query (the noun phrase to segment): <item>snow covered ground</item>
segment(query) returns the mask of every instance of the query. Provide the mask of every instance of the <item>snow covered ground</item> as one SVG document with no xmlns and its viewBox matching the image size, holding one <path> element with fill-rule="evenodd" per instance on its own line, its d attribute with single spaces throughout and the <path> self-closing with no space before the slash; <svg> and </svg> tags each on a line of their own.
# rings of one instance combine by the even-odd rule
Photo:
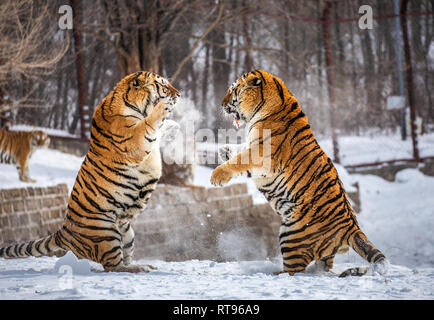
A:
<svg viewBox="0 0 434 320">
<path fill-rule="evenodd" d="M 89 266 L 100 267 L 92 263 L 88 264 L 86 271 L 84 266 L 80 266 L 81 275 L 70 271 L 70 266 L 76 266 L 69 255 L 60 259 L 54 258 L 29 258 L 16 262 L 0 260 L 0 299 L 172 299 L 176 300 L 193 299 L 244 299 L 248 300 L 277 299 L 433 299 L 434 268 L 414 269 L 403 266 L 393 265 L 387 276 L 372 276 L 341 278 L 334 274 L 321 274 L 309 273 L 290 276 L 283 274 L 276 276 L 271 273 L 281 269 L 280 261 L 244 261 L 220 263 L 194 260 L 181 262 L 148 261 L 140 260 L 135 263 L 151 263 L 159 269 L 145 274 L 107 273 L 90 272 Z M 351 264 L 339 263 L 335 270 L 339 272 Z M 56 263 L 66 263 L 57 270 L 55 268 Z"/>
<path fill-rule="evenodd" d="M 30 160 L 29 167 L 30 177 L 38 181 L 35 183 L 20 182 L 17 169 L 13 165 L 0 164 L 0 189 L 9 188 L 18 188 L 30 186 L 46 186 L 55 185 L 61 183 L 66 183 L 71 191 L 79 169 L 85 157 L 79 157 L 61 152 L 57 150 L 49 149 L 37 149 Z"/>
<path fill-rule="evenodd" d="M 342 165 L 351 165 L 399 159 L 409 159 L 413 158 L 413 149 L 411 137 L 407 137 L 406 141 L 402 141 L 399 134 L 385 135 L 378 133 L 371 136 L 345 136 L 339 137 L 338 142 L 340 150 L 340 157 Z M 434 156 L 434 133 L 429 133 L 418 137 L 418 148 L 421 157 L 425 157 Z M 333 148 L 331 139 L 319 139 L 318 142 L 324 150 L 329 156 L 333 156 Z"/>
<path fill-rule="evenodd" d="M 399 172 L 395 182 L 388 182 L 376 176 L 349 175 L 339 166 L 346 189 L 350 187 L 346 181 L 358 181 L 360 187 L 362 210 L 358 217 L 361 227 L 373 243 L 386 254 L 391 263 L 391 269 L 386 276 L 374 275 L 351 278 L 338 278 L 337 274 L 348 267 L 367 264 L 353 252 L 338 256 L 335 261 L 334 273 L 318 274 L 312 268 L 305 274 L 273 276 L 273 272 L 281 269 L 281 258 L 259 261 L 237 261 L 221 263 L 194 260 L 182 262 L 151 261 L 139 260 L 136 264 L 151 263 L 159 269 L 145 274 L 105 273 L 90 271 L 90 268 L 102 270 L 101 266 L 85 260 L 77 261 L 72 253 L 60 258 L 30 258 L 18 260 L 0 259 L 0 299 L 430 299 L 434 298 L 434 177 L 425 176 L 415 169 L 407 169 Z M 83 159 L 53 150 L 41 149 L 36 151 L 30 162 L 30 174 L 39 181 L 34 185 L 51 185 L 64 182 L 71 188 L 78 170 Z M 0 189 L 30 185 L 19 181 L 16 169 L 12 166 L 0 165 Z M 195 183 L 208 186 L 211 169 L 198 166 Z M 257 203 L 265 201 L 246 178 L 236 178 L 234 182 L 248 181 L 249 189 Z"/>
</svg>

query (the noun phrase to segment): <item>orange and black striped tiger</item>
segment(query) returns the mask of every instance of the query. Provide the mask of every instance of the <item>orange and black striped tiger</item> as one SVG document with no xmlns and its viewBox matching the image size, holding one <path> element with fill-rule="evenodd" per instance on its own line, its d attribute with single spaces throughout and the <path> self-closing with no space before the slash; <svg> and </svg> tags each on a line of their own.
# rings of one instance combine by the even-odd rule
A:
<svg viewBox="0 0 434 320">
<path fill-rule="evenodd" d="M 0 249 L 0 258 L 16 258 L 51 255 L 58 251 L 71 250 L 78 258 L 85 258 L 102 264 L 105 271 L 144 272 L 152 266 L 138 266 L 130 265 L 134 246 L 134 233 L 130 223 L 133 217 L 143 211 L 161 175 L 161 157 L 159 147 L 159 142 L 164 129 L 171 120 L 165 120 L 170 114 L 180 94 L 166 79 L 154 73 L 148 72 L 138 72 L 124 77 L 96 108 L 93 115 L 89 150 L 78 173 L 67 207 L 66 217 L 60 230 L 48 237 Z"/>
<path fill-rule="evenodd" d="M 252 177 L 257 187 L 265 196 L 273 208 L 282 218 L 279 237 L 281 251 L 283 258 L 283 271 L 292 275 L 297 272 L 304 272 L 307 266 L 312 262 L 326 271 L 332 268 L 336 253 L 345 251 L 350 247 L 371 264 L 374 271 L 382 274 L 387 272 L 388 262 L 385 257 L 367 238 L 360 228 L 341 181 L 332 162 L 315 140 L 307 118 L 295 98 L 280 79 L 265 71 L 255 70 L 240 77 L 228 90 L 222 102 L 225 112 L 246 123 L 247 141 L 246 146 L 234 145 L 226 145 L 220 148 L 219 153 L 225 162 L 216 168 L 212 174 L 211 181 L 214 185 L 221 186 L 229 182 L 231 178 L 241 174 Z M 340 276 L 365 274 L 369 268 L 353 268 L 343 272 Z M 268 143 L 268 154 L 265 147 Z"/>
<path fill-rule="evenodd" d="M 15 165 L 18 171 L 19 177 L 20 180 L 26 182 L 36 182 L 35 179 L 30 178 L 28 165 L 31 157 L 35 150 L 39 147 L 47 147 L 51 141 L 46 132 L 40 130 L 26 131 L 10 131 L 4 126 L 0 131 L 0 163 Z"/>
</svg>

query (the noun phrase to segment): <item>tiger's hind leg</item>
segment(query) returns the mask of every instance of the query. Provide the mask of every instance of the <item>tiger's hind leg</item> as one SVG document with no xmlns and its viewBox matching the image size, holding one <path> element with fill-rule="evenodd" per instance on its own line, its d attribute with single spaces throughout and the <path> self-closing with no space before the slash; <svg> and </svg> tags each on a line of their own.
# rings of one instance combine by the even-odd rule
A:
<svg viewBox="0 0 434 320">
<path fill-rule="evenodd" d="M 307 267 L 310 263 L 312 261 L 312 257 L 303 249 L 293 248 L 286 246 L 281 246 L 281 250 L 283 259 L 283 271 L 277 272 L 274 274 L 287 273 L 293 275 L 296 273 L 304 273 Z"/>
<path fill-rule="evenodd" d="M 150 268 L 140 266 L 128 265 L 131 260 L 133 244 L 134 234 L 132 230 L 128 225 L 129 223 L 122 225 L 122 229 L 116 222 L 100 221 L 97 228 L 76 223 L 66 224 L 62 230 L 65 230 L 63 238 L 70 250 L 79 258 L 83 258 L 91 260 L 101 264 L 104 268 L 104 272 L 129 272 L 134 273 L 145 272 L 149 272 Z M 124 250 L 126 253 L 126 259 L 124 259 Z"/>
<path fill-rule="evenodd" d="M 112 248 L 104 252 L 104 256 L 102 261 L 100 261 L 104 268 L 104 272 L 118 272 L 143 273 L 151 271 L 149 270 L 151 269 L 144 266 L 134 265 L 128 265 L 124 264 L 123 257 L 123 249 L 121 245 Z"/>
<path fill-rule="evenodd" d="M 98 239 L 98 241 L 89 247 L 93 247 L 93 253 L 95 257 L 95 261 L 101 263 L 105 272 L 128 272 L 133 273 L 148 272 L 148 270 L 139 266 L 127 265 L 124 264 L 123 246 L 122 235 L 117 224 L 112 224 L 109 228 L 113 231 L 108 233 L 106 232 L 93 235 L 92 239 Z"/>
<path fill-rule="evenodd" d="M 122 236 L 122 245 L 123 261 L 122 261 L 124 265 L 128 265 L 131 263 L 132 257 L 134 250 L 134 232 L 131 226 L 129 221 L 118 224 L 120 225 L 119 226 L 119 230 Z"/>
<path fill-rule="evenodd" d="M 291 275 L 291 276 L 295 274 L 296 273 L 304 273 L 311 260 L 307 255 L 303 254 L 296 253 L 292 253 L 290 254 L 283 254 L 283 271 L 276 272 L 273 274 L 277 275 L 283 273 L 287 273 Z"/>
<path fill-rule="evenodd" d="M 122 236 L 122 257 L 123 255 L 122 261 L 122 265 L 133 270 L 137 267 L 138 272 L 147 272 L 151 270 L 158 269 L 151 265 L 142 265 L 140 266 L 130 265 L 132 258 L 134 250 L 134 232 L 131 226 L 130 221 L 124 221 L 119 224 L 119 230 Z M 135 272 L 134 270 L 129 272 Z"/>
<path fill-rule="evenodd" d="M 334 255 L 332 255 L 316 260 L 315 262 L 314 271 L 325 272 L 330 272 L 331 269 L 333 269 Z"/>
</svg>

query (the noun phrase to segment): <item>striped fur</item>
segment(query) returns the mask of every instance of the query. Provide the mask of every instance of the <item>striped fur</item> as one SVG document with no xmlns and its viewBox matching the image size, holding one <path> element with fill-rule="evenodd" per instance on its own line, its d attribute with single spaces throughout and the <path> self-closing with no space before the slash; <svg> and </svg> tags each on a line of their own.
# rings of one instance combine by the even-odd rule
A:
<svg viewBox="0 0 434 320">
<path fill-rule="evenodd" d="M 344 251 L 349 247 L 353 248 L 359 255 L 372 264 L 374 269 L 381 273 L 386 272 L 387 264 L 385 257 L 367 238 L 360 229 L 339 176 L 332 162 L 318 144 L 313 135 L 307 119 L 295 98 L 280 79 L 262 70 L 255 70 L 240 77 L 228 90 L 222 102 L 224 110 L 240 121 L 247 122 L 247 144 L 243 147 L 225 144 L 220 150 L 220 155 L 225 162 L 215 169 L 211 178 L 212 184 L 220 186 L 226 184 L 231 178 L 240 175 L 252 177 L 259 190 L 263 193 L 273 208 L 282 218 L 279 238 L 281 251 L 283 258 L 283 271 L 292 274 L 305 271 L 306 267 L 313 261 L 327 271 L 333 267 L 333 261 L 336 253 Z M 265 141 L 271 143 L 269 157 L 270 165 L 266 168 L 258 157 L 265 155 L 264 146 Z M 367 269 L 356 269 L 345 271 L 341 276 L 366 274 Z M 241 159 L 248 159 L 244 164 Z M 253 135 L 254 130 L 260 134 Z M 253 152 L 255 148 L 260 152 Z"/>
<path fill-rule="evenodd" d="M 30 178 L 28 164 L 33 152 L 39 147 L 48 147 L 50 140 L 47 134 L 41 130 L 27 131 L 8 131 L 5 127 L 0 130 L 0 163 L 15 165 L 18 171 L 19 177 L 20 180 L 26 182 L 36 182 L 36 180 Z"/>
<path fill-rule="evenodd" d="M 105 271 L 119 271 L 136 272 L 147 271 L 146 267 L 130 265 L 134 247 L 134 233 L 130 223 L 132 218 L 143 211 L 161 175 L 161 158 L 159 147 L 163 123 L 173 109 L 180 94 L 168 81 L 156 74 L 148 72 L 137 72 L 122 79 L 95 110 L 92 122 L 90 148 L 79 171 L 71 193 L 63 226 L 59 231 L 45 238 L 30 242 L 0 249 L 0 258 L 14 258 L 50 255 L 58 251 L 72 250 L 77 257 L 89 259 L 102 264 Z"/>
</svg>

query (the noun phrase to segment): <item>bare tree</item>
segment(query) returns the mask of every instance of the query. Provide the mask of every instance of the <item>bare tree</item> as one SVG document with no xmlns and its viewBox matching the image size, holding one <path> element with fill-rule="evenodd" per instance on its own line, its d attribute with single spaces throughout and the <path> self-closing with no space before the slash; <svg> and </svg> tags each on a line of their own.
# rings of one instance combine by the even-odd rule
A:
<svg viewBox="0 0 434 320">
<path fill-rule="evenodd" d="M 313 127 L 321 134 L 330 134 L 330 126 L 324 44 L 321 19 L 325 0 L 218 0 L 213 1 L 193 0 L 154 0 L 144 1 L 122 0 L 104 0 L 92 1 L 76 0 L 82 10 L 81 20 L 74 20 L 74 26 L 81 34 L 84 77 L 83 85 L 90 112 L 123 75 L 142 69 L 153 70 L 171 79 L 182 90 L 183 96 L 191 99 L 204 116 L 200 124 L 214 129 L 232 125 L 221 117 L 220 101 L 228 85 L 242 73 L 254 68 L 263 68 L 279 76 L 304 105 Z M 77 76 L 75 72 L 75 50 L 66 50 L 72 32 L 57 30 L 58 8 L 65 1 L 53 0 L 49 6 L 42 0 L 3 0 L 0 11 L 0 110 L 12 109 L 16 106 L 54 105 L 43 109 L 35 118 L 34 113 L 22 108 L 13 116 L 22 122 L 55 127 L 76 132 L 74 122 L 78 97 Z M 329 0 L 332 4 L 330 15 L 330 42 L 335 80 L 336 103 L 339 121 L 337 126 L 341 133 L 361 133 L 373 127 L 383 130 L 395 130 L 400 117 L 383 109 L 385 96 L 397 94 L 398 82 L 396 63 L 395 22 L 393 16 L 393 3 L 381 0 Z M 414 76 L 414 103 L 417 107 L 418 116 L 423 116 L 428 131 L 434 121 L 434 80 L 432 46 L 434 20 L 432 14 L 434 4 L 433 0 L 421 0 L 408 2 L 408 33 Z M 358 27 L 359 7 L 368 3 L 374 10 L 374 30 L 363 30 Z M 49 75 L 55 69 L 56 75 Z"/>
<path fill-rule="evenodd" d="M 162 46 L 168 33 L 176 23 L 188 6 L 189 1 L 180 1 L 173 3 L 158 0 L 144 1 L 136 1 L 122 0 L 115 1 L 101 0 L 107 16 L 107 33 L 114 39 L 113 41 L 116 51 L 120 70 L 122 75 L 125 75 L 140 70 L 148 70 L 156 72 L 160 70 Z"/>
<path fill-rule="evenodd" d="M 54 26 L 47 23 L 47 18 L 50 14 L 49 5 L 42 1 L 22 0 L 3 0 L 0 9 L 0 92 L 2 92 L 0 112 L 10 110 L 17 107 L 33 107 L 45 104 L 41 101 L 32 100 L 32 94 L 37 88 L 37 82 L 54 71 L 54 67 L 64 55 L 69 46 L 69 36 L 60 41 L 53 42 L 53 34 L 62 37 L 56 23 Z M 27 81 L 25 90 L 16 90 L 16 84 Z"/>
</svg>

